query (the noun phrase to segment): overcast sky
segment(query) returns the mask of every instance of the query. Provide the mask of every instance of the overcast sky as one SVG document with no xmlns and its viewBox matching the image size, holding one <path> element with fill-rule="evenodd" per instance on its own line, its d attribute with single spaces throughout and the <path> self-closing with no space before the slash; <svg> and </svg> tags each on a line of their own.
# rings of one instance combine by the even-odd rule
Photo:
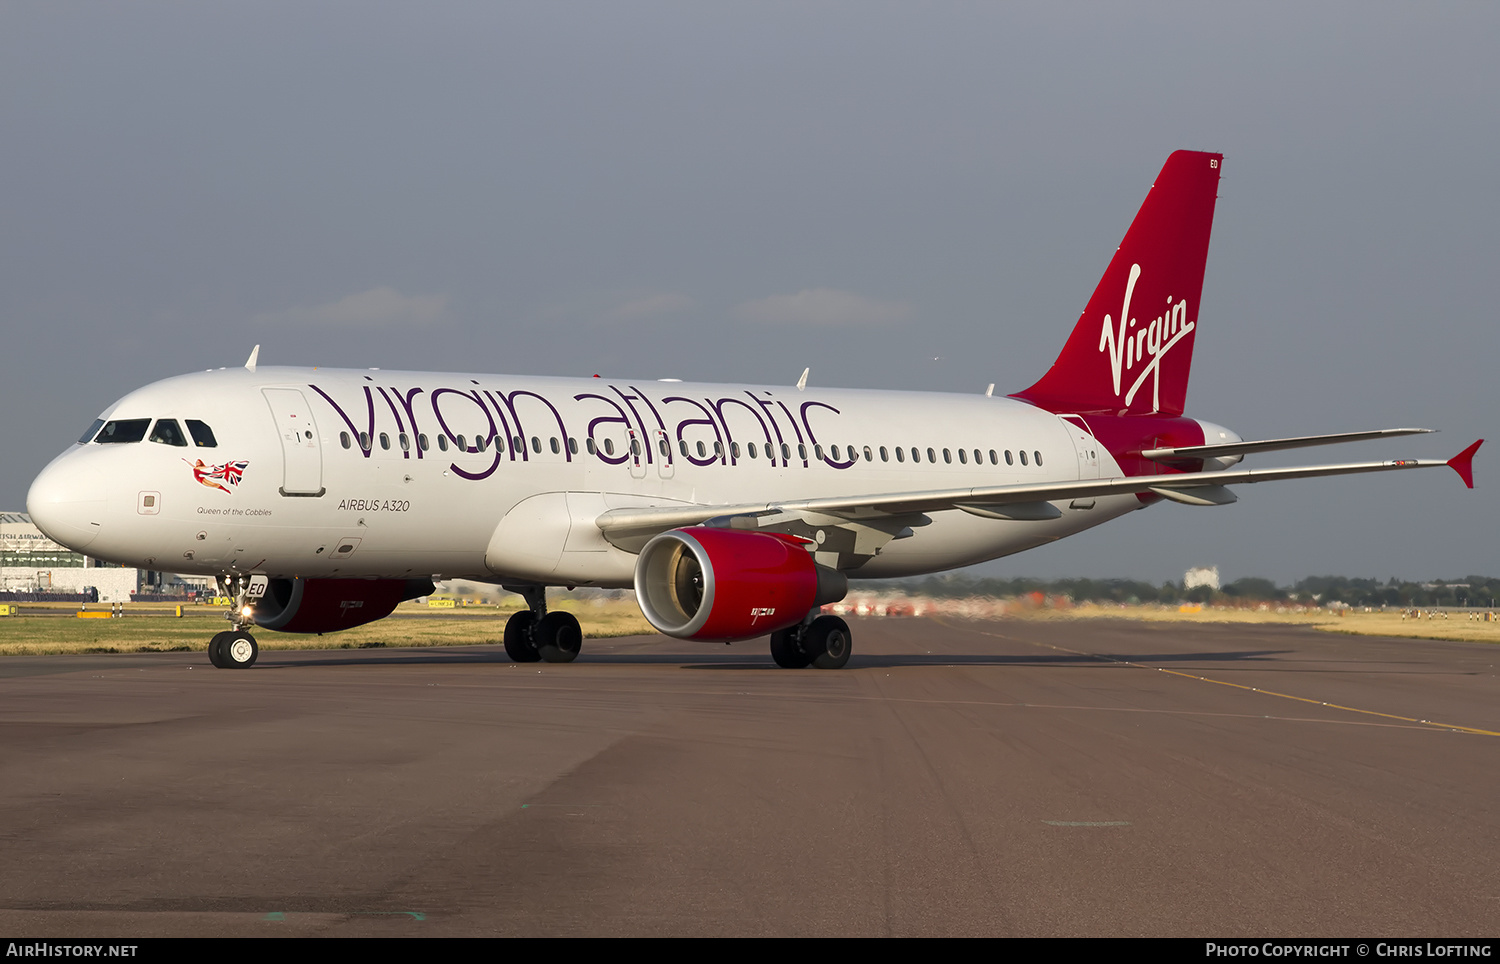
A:
<svg viewBox="0 0 1500 964">
<path fill-rule="evenodd" d="M 1180 147 L 1225 153 L 1187 411 L 1255 438 L 1412 425 L 1442 429 L 1438 436 L 1257 457 L 1252 465 L 1400 457 L 1447 457 L 1496 428 L 1500 269 L 1500 4 L 1327 4 L 421 3 L 0 3 L 0 509 L 21 510 L 32 477 L 117 396 L 163 376 L 242 363 L 257 342 L 262 363 L 791 383 L 809 365 L 812 384 L 974 392 L 1026 388 L 1054 359 L 1167 154 Z M 1086 534 L 983 567 L 1001 575 L 1178 578 L 1192 564 L 1287 582 L 1308 574 L 1425 578 L 1500 573 L 1498 437 L 1477 457 L 1474 493 L 1447 470 L 1245 486 L 1231 508 L 1154 507 Z"/>
</svg>

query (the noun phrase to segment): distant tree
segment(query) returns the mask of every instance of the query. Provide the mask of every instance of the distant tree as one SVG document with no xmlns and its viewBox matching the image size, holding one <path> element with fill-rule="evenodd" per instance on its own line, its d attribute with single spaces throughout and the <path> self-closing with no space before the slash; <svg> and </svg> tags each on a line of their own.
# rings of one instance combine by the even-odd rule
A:
<svg viewBox="0 0 1500 964">
<path fill-rule="evenodd" d="M 1222 590 L 1223 595 L 1231 598 L 1249 601 L 1274 601 L 1284 599 L 1286 595 L 1285 591 L 1281 590 L 1270 580 L 1257 577 L 1246 577 L 1234 581 L 1224 586 Z"/>
</svg>

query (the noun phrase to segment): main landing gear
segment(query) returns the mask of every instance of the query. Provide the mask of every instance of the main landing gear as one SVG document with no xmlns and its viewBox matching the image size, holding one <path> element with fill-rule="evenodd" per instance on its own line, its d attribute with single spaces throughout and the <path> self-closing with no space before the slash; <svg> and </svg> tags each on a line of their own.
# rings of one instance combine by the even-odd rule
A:
<svg viewBox="0 0 1500 964">
<path fill-rule="evenodd" d="M 258 643 L 246 628 L 253 624 L 248 614 L 248 602 L 251 582 L 248 577 L 235 575 L 218 578 L 220 593 L 233 599 L 234 603 L 226 617 L 234 628 L 213 636 L 208 645 L 208 655 L 213 666 L 226 669 L 247 668 L 253 665 L 258 657 Z"/>
<path fill-rule="evenodd" d="M 789 669 L 804 668 L 810 665 L 820 669 L 840 669 L 847 663 L 852 650 L 852 636 L 846 622 L 839 617 L 830 615 L 818 615 L 808 622 L 772 634 L 770 638 L 770 653 L 777 665 Z"/>
<path fill-rule="evenodd" d="M 505 626 L 503 640 L 507 655 L 517 663 L 544 661 L 552 663 L 567 663 L 573 661 L 581 651 L 582 633 L 578 621 L 572 614 L 565 612 L 547 612 L 544 586 L 503 586 L 507 590 L 522 595 L 529 608 L 512 615 Z"/>
</svg>

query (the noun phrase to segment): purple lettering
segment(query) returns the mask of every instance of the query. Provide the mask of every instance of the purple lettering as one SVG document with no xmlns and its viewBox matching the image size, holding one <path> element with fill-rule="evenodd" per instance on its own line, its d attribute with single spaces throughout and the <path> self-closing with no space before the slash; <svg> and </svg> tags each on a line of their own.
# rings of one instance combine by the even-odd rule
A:
<svg viewBox="0 0 1500 964">
<path fill-rule="evenodd" d="M 362 434 L 339 404 L 317 385 L 308 385 L 326 400 L 340 416 L 353 434 L 358 438 Z M 364 392 L 367 404 L 368 426 L 363 436 L 365 440 L 373 439 L 375 432 L 375 408 L 370 390 L 366 385 Z M 370 458 L 373 447 L 373 443 L 367 446 L 362 442 L 360 447 L 363 458 Z"/>
</svg>

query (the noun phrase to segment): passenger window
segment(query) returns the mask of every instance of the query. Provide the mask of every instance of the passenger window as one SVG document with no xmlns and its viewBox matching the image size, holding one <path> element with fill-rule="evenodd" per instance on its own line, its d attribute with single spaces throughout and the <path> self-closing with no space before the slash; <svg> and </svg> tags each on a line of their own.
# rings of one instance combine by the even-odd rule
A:
<svg viewBox="0 0 1500 964">
<path fill-rule="evenodd" d="M 632 438 L 630 442 L 630 449 L 632 454 L 638 457 L 641 453 L 639 440 Z"/>
<path fill-rule="evenodd" d="M 142 441 L 150 424 L 151 419 L 111 420 L 104 425 L 103 429 L 94 440 L 99 443 L 132 443 Z"/>
<path fill-rule="evenodd" d="M 901 447 L 896 447 L 895 450 L 896 460 L 900 463 L 904 463 L 905 460 L 904 451 Z"/>
<path fill-rule="evenodd" d="M 571 437 L 567 439 L 567 445 L 569 453 L 573 455 L 578 454 L 578 445 L 576 439 Z"/>
<path fill-rule="evenodd" d="M 1041 452 L 1035 450 L 1033 454 L 1036 466 L 1040 466 L 1043 464 Z"/>
<path fill-rule="evenodd" d="M 696 444 L 697 455 L 701 458 L 706 457 L 706 447 L 702 441 L 698 441 Z"/>
<path fill-rule="evenodd" d="M 362 451 L 369 452 L 371 448 L 371 440 L 369 434 L 365 432 L 360 432 L 358 436 L 360 445 Z"/>
<path fill-rule="evenodd" d="M 604 448 L 607 455 L 613 456 L 614 452 L 614 444 L 612 439 L 606 438 L 604 441 Z"/>
<path fill-rule="evenodd" d="M 445 435 L 438 435 L 438 446 L 441 451 L 445 452 L 449 449 L 448 437 Z"/>
<path fill-rule="evenodd" d="M 962 449 L 958 449 L 959 460 L 961 464 L 967 464 L 967 458 L 966 451 Z"/>
<path fill-rule="evenodd" d="M 482 453 L 487 449 L 488 440 L 481 436 L 476 436 L 475 441 L 475 448 L 476 452 Z"/>
<path fill-rule="evenodd" d="M 723 456 L 723 446 L 721 441 L 715 440 L 713 447 L 715 456 L 722 458 Z"/>
<path fill-rule="evenodd" d="M 380 433 L 379 437 L 380 445 L 383 450 L 389 450 L 390 446 L 390 441 L 388 433 Z"/>
<path fill-rule="evenodd" d="M 879 450 L 882 462 L 888 462 L 889 460 L 888 450 L 885 446 L 881 446 Z"/>
<path fill-rule="evenodd" d="M 105 423 L 103 419 L 96 419 L 86 431 L 78 440 L 80 444 L 87 444 L 93 440 Z"/>
<path fill-rule="evenodd" d="M 352 446 L 351 438 L 348 432 L 340 432 L 340 438 L 341 444 L 344 449 L 350 449 Z"/>
<path fill-rule="evenodd" d="M 1019 458 L 1022 465 L 1024 466 L 1028 464 L 1027 455 L 1023 450 L 1019 452 Z"/>
<path fill-rule="evenodd" d="M 790 450 L 788 444 L 783 442 L 781 446 L 782 461 L 790 462 Z"/>
<path fill-rule="evenodd" d="M 187 419 L 186 424 L 193 441 L 197 447 L 216 447 L 216 440 L 213 432 L 207 424 L 199 420 Z"/>
<path fill-rule="evenodd" d="M 410 443 L 409 436 L 404 432 L 399 434 L 398 439 L 400 447 L 403 452 L 410 452 Z"/>
<path fill-rule="evenodd" d="M 989 460 L 992 465 L 998 465 L 998 459 L 996 450 L 991 449 L 993 450 L 989 450 Z"/>
<path fill-rule="evenodd" d="M 586 450 L 588 454 L 593 455 L 597 454 L 597 449 L 595 441 L 592 437 L 586 438 Z"/>
<path fill-rule="evenodd" d="M 539 437 L 533 436 L 531 440 L 532 448 L 534 453 L 540 454 L 541 450 L 541 443 Z"/>
<path fill-rule="evenodd" d="M 815 444 L 814 449 L 816 460 L 824 460 L 825 457 L 823 449 L 820 444 Z"/>
<path fill-rule="evenodd" d="M 419 433 L 417 437 L 418 449 L 423 452 L 428 451 L 430 447 L 428 436 Z"/>
<path fill-rule="evenodd" d="M 1004 454 L 1005 458 L 1006 465 L 1013 465 L 1012 454 L 1010 450 L 1005 450 Z"/>
<path fill-rule="evenodd" d="M 840 452 L 840 447 L 836 444 L 830 445 L 830 451 L 833 461 L 841 461 Z"/>
<path fill-rule="evenodd" d="M 758 452 L 756 443 L 752 442 L 748 444 L 748 454 L 751 459 L 758 458 Z"/>
<path fill-rule="evenodd" d="M 731 442 L 731 456 L 737 461 L 740 457 L 741 450 L 738 442 Z"/>
<path fill-rule="evenodd" d="M 927 458 L 928 462 L 935 463 L 936 459 L 935 453 L 933 448 L 929 447 L 926 451 Z"/>
<path fill-rule="evenodd" d="M 520 454 L 524 455 L 524 439 L 520 436 L 515 436 L 511 438 L 511 450 L 513 454 Z"/>
<path fill-rule="evenodd" d="M 921 460 L 919 450 L 915 446 L 910 449 L 912 461 L 919 464 Z"/>
<path fill-rule="evenodd" d="M 973 452 L 974 464 L 979 465 L 983 463 L 982 453 L 976 448 Z"/>
<path fill-rule="evenodd" d="M 873 461 L 874 456 L 871 447 L 865 446 L 863 449 L 864 460 L 868 461 Z"/>
<path fill-rule="evenodd" d="M 505 438 L 497 435 L 493 437 L 493 442 L 497 452 L 505 452 Z"/>
<path fill-rule="evenodd" d="M 552 454 L 561 454 L 561 446 L 557 437 L 551 437 L 549 440 L 549 446 Z"/>
<path fill-rule="evenodd" d="M 459 452 L 464 453 L 468 453 L 468 447 L 466 439 L 464 435 L 459 435 L 455 437 L 455 444 Z"/>
<path fill-rule="evenodd" d="M 149 440 L 157 443 L 180 447 L 187 447 L 187 442 L 178 423 L 172 419 L 159 419 L 156 423 Z"/>
<path fill-rule="evenodd" d="M 798 456 L 800 460 L 807 461 L 807 452 L 805 444 L 799 442 L 798 449 Z"/>
<path fill-rule="evenodd" d="M 679 439 L 679 446 L 681 454 L 686 458 L 689 454 L 688 446 L 685 439 Z"/>
</svg>

